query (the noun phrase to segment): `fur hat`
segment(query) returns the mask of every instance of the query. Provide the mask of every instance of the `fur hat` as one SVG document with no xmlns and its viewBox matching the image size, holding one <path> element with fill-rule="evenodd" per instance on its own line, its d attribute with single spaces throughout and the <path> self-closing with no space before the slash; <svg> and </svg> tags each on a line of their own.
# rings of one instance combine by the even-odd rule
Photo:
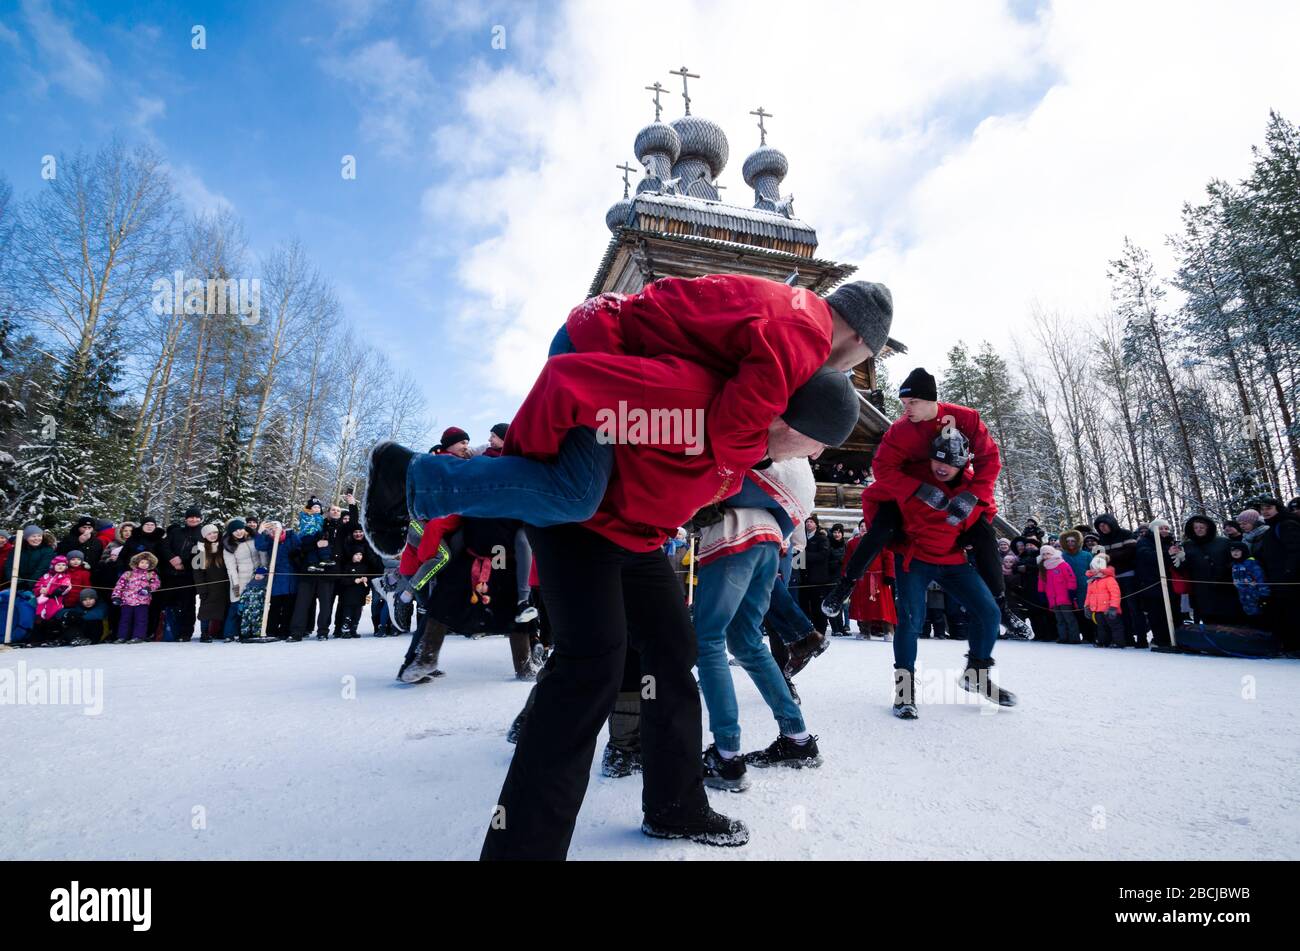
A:
<svg viewBox="0 0 1300 951">
<path fill-rule="evenodd" d="M 892 294 L 884 284 L 865 281 L 857 281 L 842 285 L 825 298 L 826 302 L 862 339 L 875 355 L 879 355 L 888 343 L 893 313 Z"/>
<path fill-rule="evenodd" d="M 1073 538 L 1076 542 L 1079 549 L 1083 549 L 1085 537 L 1083 533 L 1076 529 L 1071 529 L 1061 534 L 1060 541 L 1063 548 L 1067 540 Z"/>
<path fill-rule="evenodd" d="M 157 567 L 158 559 L 152 552 L 143 551 L 136 554 L 130 560 L 128 565 L 132 568 L 137 568 L 142 561 L 146 563 L 148 568 L 152 570 Z"/>
</svg>

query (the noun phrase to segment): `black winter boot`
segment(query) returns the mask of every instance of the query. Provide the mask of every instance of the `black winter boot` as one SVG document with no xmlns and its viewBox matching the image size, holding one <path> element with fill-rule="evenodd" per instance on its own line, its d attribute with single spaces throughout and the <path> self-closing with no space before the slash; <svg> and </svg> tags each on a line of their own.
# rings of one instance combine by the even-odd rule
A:
<svg viewBox="0 0 1300 951">
<path fill-rule="evenodd" d="M 913 720 L 919 717 L 915 693 L 914 670 L 903 668 L 895 668 L 894 677 L 893 712 L 896 717 L 906 720 Z"/>
<path fill-rule="evenodd" d="M 994 663 L 992 659 L 977 659 L 968 657 L 968 665 L 959 682 L 963 689 L 978 694 L 1000 706 L 1011 707 L 1017 705 L 1018 699 L 1013 693 L 998 686 L 991 680 L 990 670 Z"/>
<path fill-rule="evenodd" d="M 648 836 L 667 839 L 687 839 L 702 844 L 725 847 L 736 847 L 745 845 L 749 839 L 749 832 L 744 823 L 721 815 L 706 804 L 700 808 L 688 813 L 666 816 L 645 815 L 641 831 Z"/>
</svg>

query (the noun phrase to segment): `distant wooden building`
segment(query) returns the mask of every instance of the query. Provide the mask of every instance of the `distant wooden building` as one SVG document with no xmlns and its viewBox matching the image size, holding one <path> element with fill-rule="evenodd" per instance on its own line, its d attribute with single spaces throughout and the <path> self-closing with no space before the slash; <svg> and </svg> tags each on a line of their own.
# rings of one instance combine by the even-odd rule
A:
<svg viewBox="0 0 1300 951">
<path fill-rule="evenodd" d="M 589 297 L 606 292 L 635 293 L 657 278 L 729 273 L 759 276 L 800 286 L 824 296 L 856 270 L 856 266 L 816 257 L 817 235 L 812 225 L 794 216 L 792 198 L 781 198 L 779 188 L 789 169 L 786 155 L 766 143 L 765 119 L 772 116 L 760 107 L 750 114 L 757 116 L 761 142 L 743 163 L 742 176 L 755 195 L 752 207 L 723 202 L 717 180 L 727 163 L 730 148 L 724 131 L 714 122 L 691 114 L 686 78 L 697 78 L 683 68 L 675 73 L 683 77 L 684 116 L 666 123 L 661 121 L 660 83 L 646 88 L 654 92 L 655 121 L 638 131 L 633 147 L 645 173 L 633 190 L 627 175 L 635 167 L 624 164 L 624 196 L 607 211 L 606 222 L 613 235 L 589 288 Z M 838 461 L 859 472 L 869 472 L 872 453 L 890 421 L 881 411 L 874 359 L 869 359 L 852 371 L 862 406 L 858 426 L 843 447 L 825 452 L 821 460 L 832 466 Z M 860 516 L 861 486 L 818 482 L 817 511 L 852 526 Z M 887 352 L 906 352 L 904 345 L 891 339 Z"/>
</svg>

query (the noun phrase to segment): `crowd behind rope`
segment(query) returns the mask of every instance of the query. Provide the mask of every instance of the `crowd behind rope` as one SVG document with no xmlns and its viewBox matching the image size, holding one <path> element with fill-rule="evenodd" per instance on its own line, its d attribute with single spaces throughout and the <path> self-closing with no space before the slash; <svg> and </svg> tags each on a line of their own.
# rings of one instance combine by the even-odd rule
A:
<svg viewBox="0 0 1300 951">
<path fill-rule="evenodd" d="M 365 542 L 354 497 L 349 492 L 339 504 L 326 505 L 316 496 L 308 498 L 293 525 L 247 516 L 206 523 L 201 508 L 190 507 L 180 520 L 165 527 L 153 516 L 115 521 L 83 515 L 61 536 L 35 523 L 24 526 L 14 585 L 16 538 L 0 531 L 0 559 L 5 587 L 0 594 L 0 619 L 8 617 L 11 586 L 17 591 L 8 641 L 15 646 L 80 646 L 99 643 L 136 644 L 152 641 L 215 641 L 252 641 L 265 637 L 299 641 L 314 634 L 318 639 L 358 637 L 358 625 L 374 580 L 384 575 L 385 563 Z M 396 633 L 382 598 L 374 598 L 370 609 L 377 636 Z"/>
<path fill-rule="evenodd" d="M 1049 533 L 1031 518 L 1017 537 L 998 539 L 1011 618 L 1005 636 L 1031 638 L 1036 641 L 1118 648 L 1170 647 L 1170 616 L 1175 630 L 1189 623 L 1237 627 L 1276 633 L 1285 651 L 1298 649 L 1294 608 L 1300 605 L 1300 499 L 1266 498 L 1221 523 L 1201 514 L 1190 517 L 1178 536 L 1163 518 L 1129 531 L 1107 512 L 1092 522 Z M 803 566 L 794 568 L 791 587 L 801 608 L 823 634 L 828 626 L 832 635 L 891 639 L 898 620 L 893 601 L 894 567 L 889 557 L 875 559 L 839 615 L 826 616 L 816 608 L 840 574 L 867 525 L 860 520 L 852 533 L 840 522 L 824 528 L 815 514 L 806 521 Z M 964 639 L 967 621 L 964 608 L 933 585 L 927 598 L 924 637 Z M 1163 556 L 1156 555 L 1156 532 Z"/>
</svg>

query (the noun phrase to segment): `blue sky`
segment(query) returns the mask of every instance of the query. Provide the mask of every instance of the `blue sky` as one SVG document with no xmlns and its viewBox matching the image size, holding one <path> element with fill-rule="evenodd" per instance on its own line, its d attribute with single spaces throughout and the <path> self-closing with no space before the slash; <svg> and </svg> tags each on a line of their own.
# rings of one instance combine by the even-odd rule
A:
<svg viewBox="0 0 1300 951">
<path fill-rule="evenodd" d="M 1086 322 L 1107 306 L 1106 264 L 1129 234 L 1165 263 L 1163 238 L 1209 178 L 1243 175 L 1271 107 L 1300 118 L 1300 69 L 1289 45 L 1300 30 L 1296 4 L 1255 2 L 1229 15 L 1216 3 L 844 2 L 797 8 L 781 2 L 519 3 L 359 0 L 324 3 L 70 3 L 63 0 L 0 0 L 0 168 L 21 198 L 37 188 L 42 155 L 100 146 L 112 135 L 152 143 L 165 156 L 191 211 L 227 204 L 243 219 L 254 253 L 296 237 L 335 286 L 352 323 L 398 364 L 424 379 L 438 428 L 455 422 L 482 439 L 489 424 L 510 417 L 539 367 L 553 328 L 583 296 L 608 239 L 603 212 L 622 193 L 616 165 L 631 158 L 635 131 L 652 117 L 646 85 L 657 79 L 669 87 L 664 117 L 681 115 L 680 85 L 667 71 L 685 63 L 703 77 L 691 85 L 694 111 L 720 122 L 732 141 L 726 200 L 749 204 L 739 166 L 758 138 L 749 109 L 767 107 L 770 143 L 786 151 L 792 169 L 782 187 L 821 236 L 820 255 L 848 261 L 895 291 L 896 335 L 913 347 L 908 362 L 936 366 L 957 337 L 1011 347 L 1031 305 L 1046 306 Z M 356 180 L 339 175 L 343 155 L 357 157 Z M 194 25 L 206 28 L 205 50 L 190 48 Z M 504 28 L 505 49 L 492 48 L 495 26 Z"/>
</svg>

